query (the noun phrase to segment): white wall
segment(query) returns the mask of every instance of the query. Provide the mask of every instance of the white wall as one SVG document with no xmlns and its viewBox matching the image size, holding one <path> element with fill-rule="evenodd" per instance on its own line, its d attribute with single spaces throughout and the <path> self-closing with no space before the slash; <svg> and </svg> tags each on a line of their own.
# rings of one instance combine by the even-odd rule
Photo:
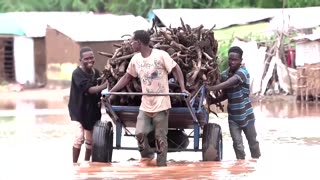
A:
<svg viewBox="0 0 320 180">
<path fill-rule="evenodd" d="M 243 59 L 242 63 L 243 63 L 250 74 L 250 83 L 251 93 L 254 94 L 260 92 L 261 88 L 261 82 L 264 70 L 264 64 L 266 48 L 261 46 L 259 49 L 256 41 L 252 41 L 246 42 L 235 39 L 232 44 L 232 46 L 239 46 L 243 51 Z"/>
<path fill-rule="evenodd" d="M 30 38 L 22 36 L 17 36 L 15 37 L 14 38 L 14 55 L 15 69 L 15 73 L 16 81 L 21 84 L 25 84 L 28 83 L 32 84 L 35 83 L 35 78 L 34 47 L 34 42 L 32 38 Z"/>
<path fill-rule="evenodd" d="M 320 63 L 320 41 L 309 41 L 311 42 L 301 43 L 297 43 L 296 48 L 296 66 L 304 66 L 304 64 L 311 64 Z"/>
</svg>

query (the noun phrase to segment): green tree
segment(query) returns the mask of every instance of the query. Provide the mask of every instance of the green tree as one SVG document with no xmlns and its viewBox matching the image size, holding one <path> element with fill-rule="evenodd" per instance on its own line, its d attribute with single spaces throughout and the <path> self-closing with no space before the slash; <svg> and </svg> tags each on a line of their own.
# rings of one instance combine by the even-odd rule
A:
<svg viewBox="0 0 320 180">
<path fill-rule="evenodd" d="M 105 2 L 102 0 L 1 0 L 0 3 L 0 12 L 21 11 L 93 11 L 98 12 L 100 6 Z"/>
<path fill-rule="evenodd" d="M 111 12 L 117 14 L 130 14 L 146 16 L 152 9 L 165 8 L 238 8 L 245 7 L 270 8 L 293 7 L 320 6 L 320 0 L 250 0 L 139 0 L 141 1 L 135 0 L 0 0 L 0 12 L 19 11 L 83 11 L 106 12 Z"/>
<path fill-rule="evenodd" d="M 146 16 L 149 11 L 153 9 L 164 8 L 195 8 L 193 9 L 202 8 L 242 8 L 246 7 L 265 8 L 272 8 L 293 7 L 320 6 L 320 0 L 259 0 L 143 0 L 139 1 L 133 0 L 122 0 L 114 1 L 111 0 L 103 2 L 107 10 L 113 13 L 121 13 L 119 14 L 128 13 L 133 13 L 131 14 Z"/>
</svg>

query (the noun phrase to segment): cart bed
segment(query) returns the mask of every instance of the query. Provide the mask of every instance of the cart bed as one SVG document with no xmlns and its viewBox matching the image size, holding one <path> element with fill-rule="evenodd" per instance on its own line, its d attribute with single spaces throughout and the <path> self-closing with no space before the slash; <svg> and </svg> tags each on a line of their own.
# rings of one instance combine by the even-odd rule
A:
<svg viewBox="0 0 320 180">
<path fill-rule="evenodd" d="M 168 127 L 170 128 L 174 128 L 193 129 L 194 127 L 194 122 L 190 113 L 189 109 L 186 107 L 174 107 L 170 109 L 169 118 L 169 123 Z M 139 110 L 139 106 L 112 106 L 113 111 L 117 114 L 118 118 L 122 120 L 126 127 L 135 127 Z M 207 124 L 207 117 L 208 115 L 207 111 L 203 108 L 202 109 L 197 111 L 193 108 L 193 112 L 194 111 L 201 126 L 203 126 L 206 122 Z"/>
</svg>

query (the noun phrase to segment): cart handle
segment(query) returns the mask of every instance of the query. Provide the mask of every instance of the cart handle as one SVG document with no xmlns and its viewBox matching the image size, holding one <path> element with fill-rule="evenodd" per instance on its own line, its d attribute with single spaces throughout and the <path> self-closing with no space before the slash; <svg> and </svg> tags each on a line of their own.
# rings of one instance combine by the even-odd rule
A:
<svg viewBox="0 0 320 180">
<path fill-rule="evenodd" d="M 192 109 L 190 102 L 187 100 L 188 94 L 186 93 L 150 93 L 132 92 L 108 92 L 107 89 L 106 89 L 101 92 L 102 96 L 111 95 L 140 95 L 157 96 L 183 96 L 189 110 L 191 114 L 192 118 L 194 122 L 194 123 L 198 124 L 199 127 L 202 128 L 195 114 Z M 107 108 L 111 111 L 112 116 L 117 120 L 119 120 L 124 126 L 124 123 L 120 120 L 116 114 L 112 109 L 110 104 L 107 100 L 106 104 Z"/>
<path fill-rule="evenodd" d="M 182 96 L 186 97 L 190 96 L 186 93 L 149 93 L 133 92 L 109 92 L 106 90 L 104 90 L 101 92 L 102 96 L 115 95 L 139 95 L 156 96 Z"/>
</svg>

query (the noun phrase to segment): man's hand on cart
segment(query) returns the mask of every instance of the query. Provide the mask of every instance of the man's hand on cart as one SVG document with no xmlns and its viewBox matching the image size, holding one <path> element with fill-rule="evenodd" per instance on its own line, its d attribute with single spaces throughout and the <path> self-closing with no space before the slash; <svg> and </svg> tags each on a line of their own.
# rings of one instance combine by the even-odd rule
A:
<svg viewBox="0 0 320 180">
<path fill-rule="evenodd" d="M 181 93 L 187 94 L 186 95 L 188 100 L 189 98 L 190 100 L 190 92 L 185 89 L 180 91 L 182 92 Z"/>
<path fill-rule="evenodd" d="M 186 94 L 189 95 L 190 93 L 185 89 L 184 88 L 181 92 Z"/>
<path fill-rule="evenodd" d="M 101 100 L 105 103 L 105 102 L 109 101 L 110 103 L 110 94 L 108 90 L 109 89 L 104 89 L 102 92 Z"/>
</svg>

